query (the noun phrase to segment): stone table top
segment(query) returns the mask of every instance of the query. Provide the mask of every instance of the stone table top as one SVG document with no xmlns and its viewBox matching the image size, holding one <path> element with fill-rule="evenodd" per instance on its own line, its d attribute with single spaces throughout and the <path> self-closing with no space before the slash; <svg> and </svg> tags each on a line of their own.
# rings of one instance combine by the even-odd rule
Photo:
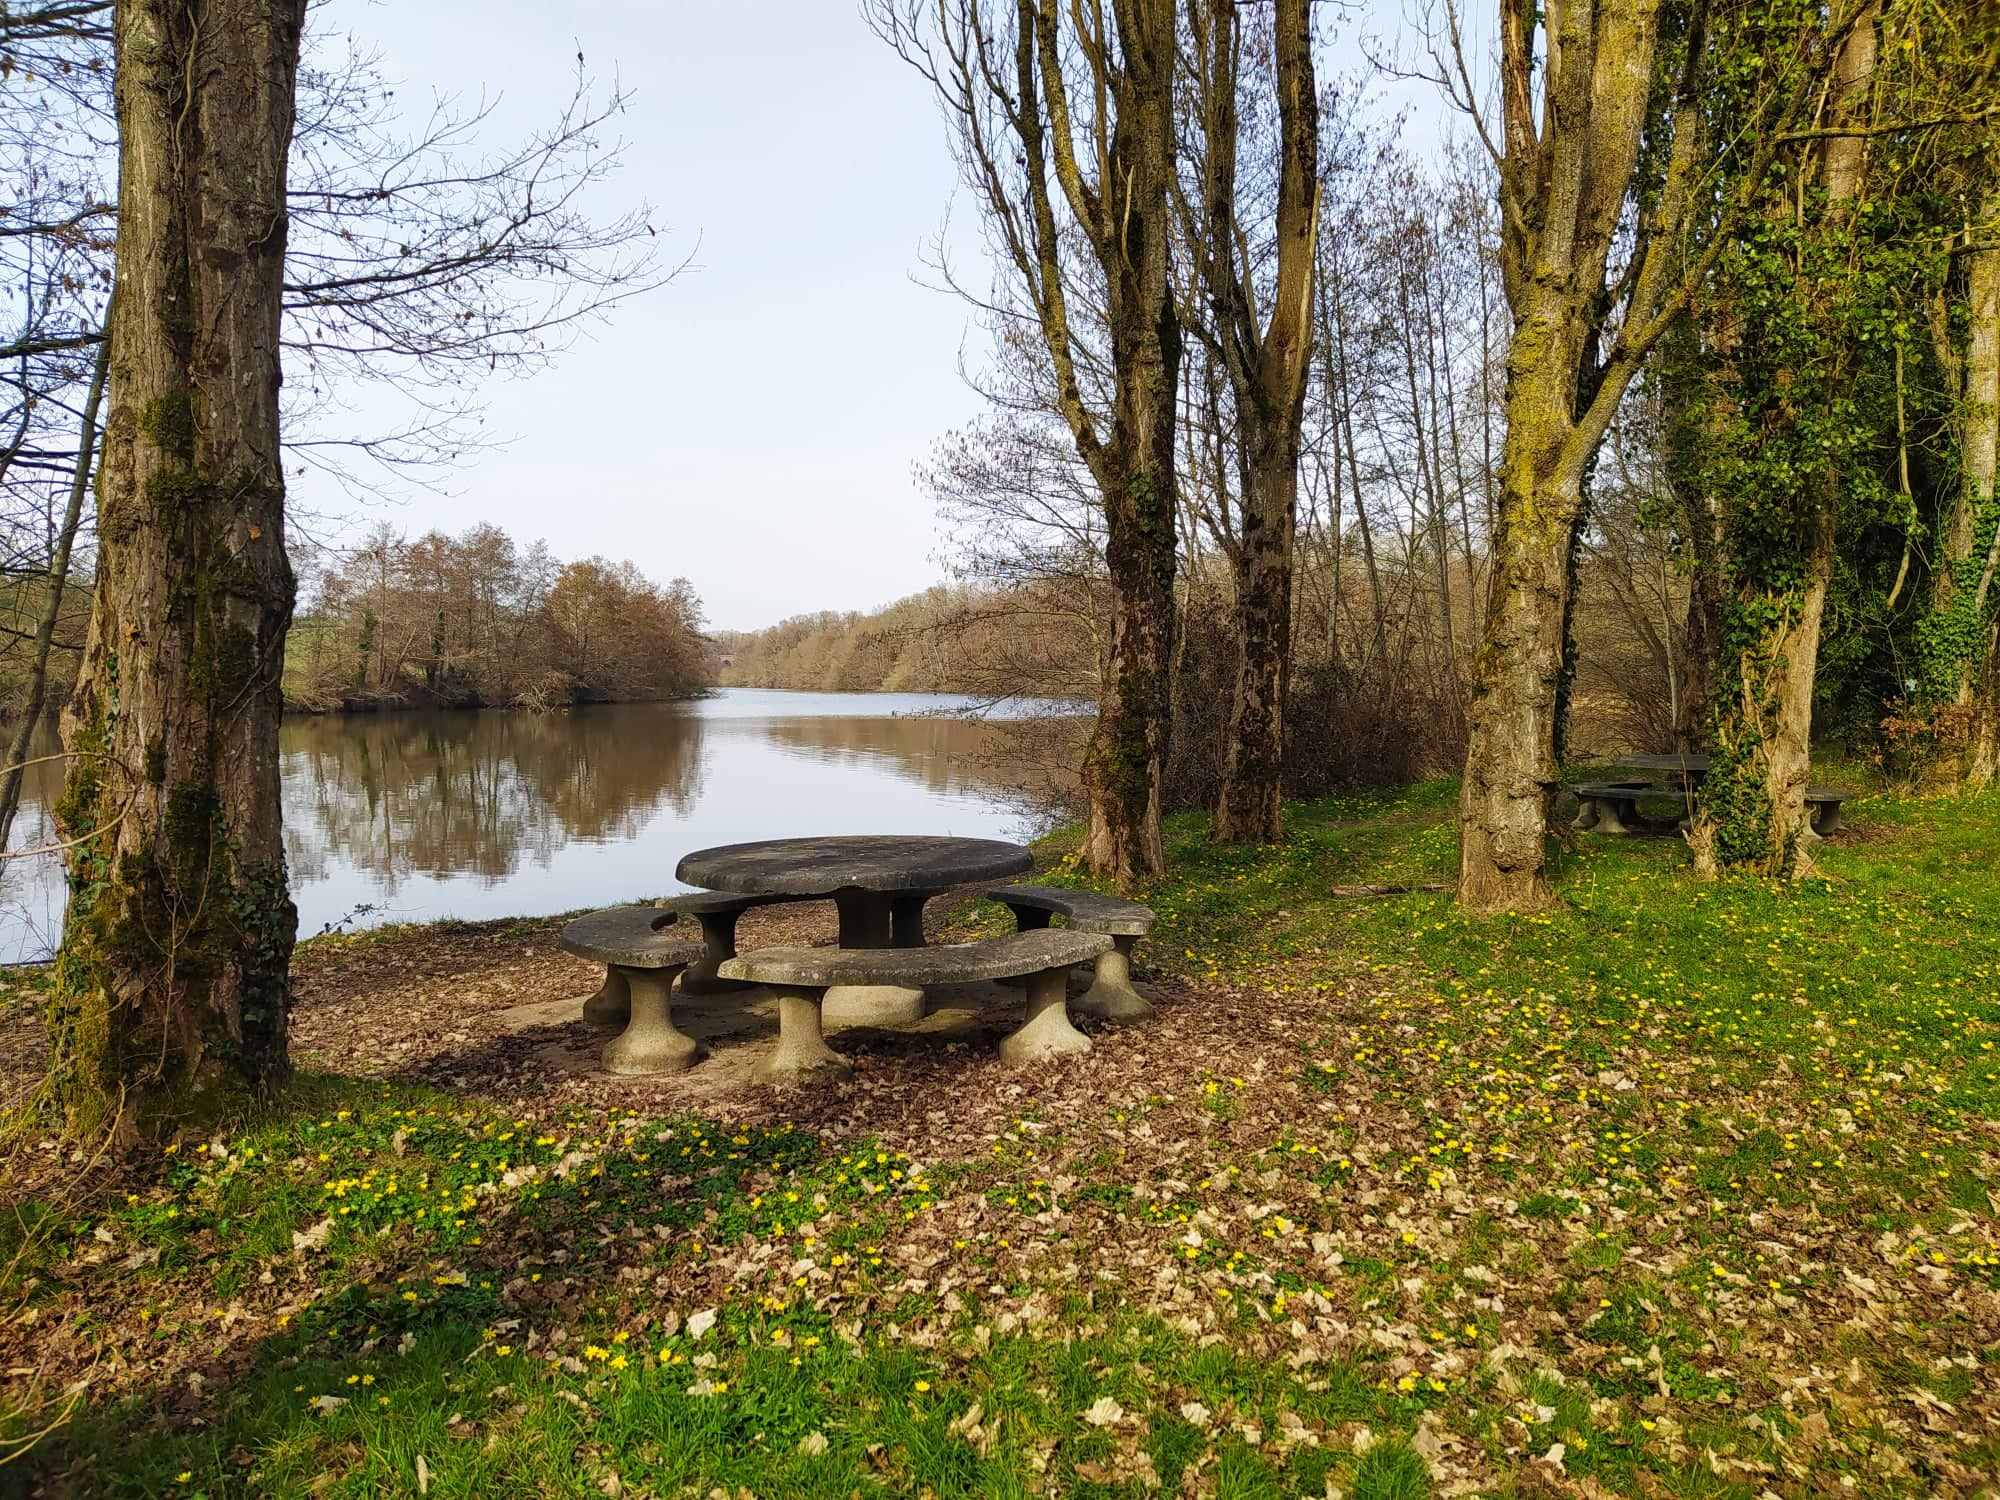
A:
<svg viewBox="0 0 2000 1500">
<path fill-rule="evenodd" d="M 997 840 L 955 837 L 884 835 L 853 835 L 769 840 L 721 846 L 689 853 L 676 866 L 676 877 L 686 883 L 739 894 L 821 896 L 848 889 L 888 893 L 943 890 L 960 885 L 1007 878 L 1032 869 L 1032 855 L 1025 846 Z"/>
<path fill-rule="evenodd" d="M 1657 771 L 1668 771 L 1686 777 L 1698 778 L 1706 773 L 1710 765 L 1710 756 L 1694 754 L 1643 754 L 1624 757 L 1615 762 L 1619 767 Z"/>
</svg>

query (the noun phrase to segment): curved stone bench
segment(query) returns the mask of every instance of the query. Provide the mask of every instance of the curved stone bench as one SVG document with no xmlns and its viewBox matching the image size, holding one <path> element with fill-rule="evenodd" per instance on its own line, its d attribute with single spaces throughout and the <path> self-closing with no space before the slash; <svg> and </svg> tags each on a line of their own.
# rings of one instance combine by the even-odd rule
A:
<svg viewBox="0 0 2000 1500">
<path fill-rule="evenodd" d="M 1000 1056 L 1013 1065 L 1088 1050 L 1091 1043 L 1069 1023 L 1066 1000 L 1066 969 L 1111 949 L 1110 937 L 1077 931 L 1028 931 L 974 943 L 886 949 L 770 948 L 738 956 L 722 964 L 721 977 L 768 985 L 778 993 L 780 1023 L 779 1047 L 757 1071 L 766 1080 L 799 1080 L 822 1076 L 845 1077 L 852 1073 L 848 1062 L 824 1043 L 820 1004 L 827 988 L 848 985 L 889 985 L 909 987 L 1027 976 L 1028 986 L 1025 1024 L 1000 1042 Z"/>
<path fill-rule="evenodd" d="M 1578 830 L 1594 830 L 1609 835 L 1623 835 L 1641 831 L 1645 826 L 1637 811 L 1637 798 L 1646 795 L 1665 795 L 1666 791 L 1648 780 L 1589 782 L 1573 784 L 1566 788 L 1579 800 L 1579 813 L 1571 825 Z"/>
<path fill-rule="evenodd" d="M 1052 915 L 1064 916 L 1069 930 L 1110 936 L 1113 945 L 1097 957 L 1092 985 L 1072 1003 L 1077 1012 L 1115 1021 L 1139 1021 L 1153 1016 L 1153 1007 L 1131 986 L 1130 961 L 1137 939 L 1150 934 L 1157 920 L 1153 911 L 1140 903 L 1092 892 L 1028 885 L 1009 885 L 986 890 L 985 897 L 1010 907 L 1020 932 L 1048 929 Z"/>
<path fill-rule="evenodd" d="M 684 995 L 708 995 L 741 989 L 745 986 L 718 976 L 719 966 L 736 955 L 735 932 L 740 915 L 756 907 L 815 899 L 796 895 L 750 895 L 713 891 L 697 891 L 665 898 L 656 903 L 659 908 L 694 919 L 699 925 L 704 947 L 703 955 L 681 976 L 680 989 Z"/>
<path fill-rule="evenodd" d="M 604 1068 L 616 1074 L 641 1074 L 682 1070 L 693 1065 L 700 1055 L 699 1044 L 676 1028 L 671 1017 L 671 990 L 676 976 L 702 957 L 702 944 L 680 938 L 671 930 L 677 915 L 648 906 L 603 910 L 565 924 L 560 943 L 570 953 L 608 965 L 605 986 L 584 1005 L 584 1016 L 592 1021 L 625 1022 L 624 1032 L 603 1047 Z"/>
</svg>

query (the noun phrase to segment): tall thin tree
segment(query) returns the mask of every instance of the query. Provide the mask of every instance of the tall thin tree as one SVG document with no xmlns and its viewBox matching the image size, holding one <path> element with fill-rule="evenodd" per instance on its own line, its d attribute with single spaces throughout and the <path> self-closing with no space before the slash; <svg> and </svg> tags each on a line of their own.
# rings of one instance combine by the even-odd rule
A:
<svg viewBox="0 0 2000 1500">
<path fill-rule="evenodd" d="M 1161 782 L 1170 724 L 1177 526 L 1176 413 L 1182 338 L 1171 273 L 1171 190 L 1175 167 L 1174 86 L 1178 53 L 1175 0 L 1124 0 L 1066 7 L 1057 0 L 870 0 L 868 15 L 880 34 L 933 84 L 950 124 L 962 175 L 985 215 L 1004 284 L 1006 336 L 1030 335 L 1047 351 L 1050 404 L 1061 417 L 1099 492 L 1105 518 L 1104 557 L 1113 597 L 1096 724 L 1086 751 L 1084 774 L 1090 809 L 1088 856 L 1093 869 L 1128 883 L 1162 870 Z"/>
<path fill-rule="evenodd" d="M 1242 21 L 1235 0 L 1200 0 L 1189 9 L 1203 150 L 1198 173 L 1199 199 L 1189 216 L 1189 241 L 1210 308 L 1204 327 L 1219 351 L 1233 399 L 1241 480 L 1233 553 L 1236 668 L 1229 730 L 1213 828 L 1216 841 L 1275 842 L 1281 838 L 1280 785 L 1284 743 L 1283 707 L 1291 652 L 1292 603 L 1302 426 L 1312 347 L 1318 220 L 1319 114 L 1308 0 L 1277 0 L 1272 38 L 1279 123 L 1274 268 L 1263 310 L 1239 186 L 1239 95 L 1244 86 Z"/>
</svg>

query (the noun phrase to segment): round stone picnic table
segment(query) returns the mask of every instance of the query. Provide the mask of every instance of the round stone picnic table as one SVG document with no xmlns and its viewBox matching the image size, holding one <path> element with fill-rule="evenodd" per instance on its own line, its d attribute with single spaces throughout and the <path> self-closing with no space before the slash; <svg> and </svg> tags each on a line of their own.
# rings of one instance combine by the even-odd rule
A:
<svg viewBox="0 0 2000 1500">
<path fill-rule="evenodd" d="M 738 894 L 830 898 L 836 903 L 840 948 L 922 947 L 922 911 L 928 899 L 959 886 L 1007 879 L 1032 869 L 1032 853 L 1024 846 L 1000 840 L 920 835 L 847 835 L 754 841 L 695 851 L 680 859 L 675 876 L 687 884 Z M 924 1013 L 923 991 L 895 986 L 838 986 L 827 991 L 823 1004 L 828 1019 L 845 1025 L 920 1021 Z"/>
<path fill-rule="evenodd" d="M 1614 763 L 1620 767 L 1670 773 L 1686 782 L 1699 782 L 1710 768 L 1710 756 L 1697 754 L 1640 754 L 1623 757 Z"/>
</svg>

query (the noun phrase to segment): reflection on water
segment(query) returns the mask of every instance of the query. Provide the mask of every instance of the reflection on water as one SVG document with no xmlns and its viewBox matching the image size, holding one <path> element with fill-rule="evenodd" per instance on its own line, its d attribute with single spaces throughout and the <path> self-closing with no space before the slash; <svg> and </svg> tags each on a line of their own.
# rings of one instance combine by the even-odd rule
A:
<svg viewBox="0 0 2000 1500">
<path fill-rule="evenodd" d="M 1001 794 L 992 766 L 997 731 L 986 723 L 936 714 L 966 711 L 962 700 L 907 694 L 809 694 L 731 688 L 697 704 L 598 705 L 551 716 L 476 710 L 287 719 L 280 734 L 286 844 L 302 937 L 332 924 L 549 913 L 643 897 L 677 888 L 671 870 L 682 853 L 705 845 L 768 837 L 876 831 L 1018 837 L 1025 816 Z M 42 856 L 9 862 L 0 883 L 0 961 L 46 956 L 58 934 L 63 896 L 59 861 Z M 46 809 L 59 790 L 59 765 L 30 767 L 12 847 L 29 850 L 54 840 Z"/>
<path fill-rule="evenodd" d="M 700 784 L 702 721 L 698 715 L 649 707 L 644 721 L 634 725 L 635 710 L 622 707 L 549 715 L 463 712 L 381 715 L 358 719 L 315 718 L 286 724 L 281 737 L 287 855 L 295 884 L 325 879 L 337 860 L 377 876 L 388 897 L 411 875 L 472 875 L 502 882 L 526 866 L 544 865 L 573 840 L 601 842 L 636 838 L 664 807 L 685 818 Z"/>
</svg>

